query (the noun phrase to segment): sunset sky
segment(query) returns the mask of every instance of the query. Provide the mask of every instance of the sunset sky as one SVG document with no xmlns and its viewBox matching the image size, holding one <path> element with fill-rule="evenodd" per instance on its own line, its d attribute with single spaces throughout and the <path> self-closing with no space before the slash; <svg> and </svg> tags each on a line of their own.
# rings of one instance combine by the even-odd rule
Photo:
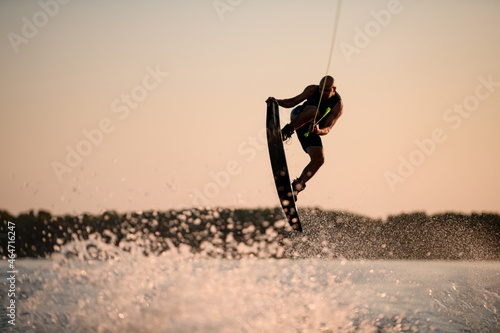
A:
<svg viewBox="0 0 500 333">
<path fill-rule="evenodd" d="M 42 209 L 57 213 L 176 209 L 196 206 L 247 207 L 273 207 L 279 205 L 273 182 L 265 138 L 265 101 L 270 95 L 280 99 L 296 96 L 309 84 L 317 84 L 326 73 L 337 2 L 322 0 L 265 0 L 119 1 L 75 0 L 5 1 L 0 1 L 0 124 L 0 208 L 14 213 Z M 375 217 L 414 211 L 500 212 L 500 1 L 494 0 L 343 0 L 330 70 L 344 103 L 344 114 L 324 140 L 326 163 L 299 196 L 298 206 L 351 211 Z M 297 177 L 309 160 L 295 136 L 286 148 L 291 178 Z M 289 121 L 289 109 L 281 108 L 282 125 Z"/>
</svg>

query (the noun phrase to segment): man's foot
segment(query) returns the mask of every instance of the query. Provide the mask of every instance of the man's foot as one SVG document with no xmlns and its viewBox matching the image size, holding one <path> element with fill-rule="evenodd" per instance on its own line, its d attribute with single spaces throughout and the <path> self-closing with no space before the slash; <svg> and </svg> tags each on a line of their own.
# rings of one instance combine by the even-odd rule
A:
<svg viewBox="0 0 500 333">
<path fill-rule="evenodd" d="M 294 132 L 294 128 L 290 125 L 292 124 L 286 124 L 281 131 L 282 133 L 282 140 L 285 141 L 291 137 Z"/>
<path fill-rule="evenodd" d="M 297 197 L 298 193 L 305 189 L 306 185 L 299 177 L 292 182 L 292 188 L 295 202 L 296 200 L 297 202 Z"/>
</svg>

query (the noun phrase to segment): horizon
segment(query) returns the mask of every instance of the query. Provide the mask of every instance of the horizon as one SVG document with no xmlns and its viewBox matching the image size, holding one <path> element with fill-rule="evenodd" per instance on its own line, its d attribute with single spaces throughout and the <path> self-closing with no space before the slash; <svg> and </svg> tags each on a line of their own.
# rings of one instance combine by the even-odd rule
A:
<svg viewBox="0 0 500 333">
<path fill-rule="evenodd" d="M 375 218 L 415 212 L 495 213 L 500 214 L 500 157 L 498 153 L 500 113 L 500 47 L 499 2 L 494 0 L 468 1 L 360 0 L 342 3 L 330 70 L 326 72 L 337 1 L 256 2 L 226 1 L 165 2 L 158 0 L 125 3 L 92 1 L 42 0 L 26 2 L 0 2 L 0 23 L 1 39 L 0 121 L 5 127 L 0 133 L 0 151 L 3 157 L 0 169 L 0 209 L 17 216 L 21 212 L 45 210 L 56 215 L 65 214 L 188 209 L 203 206 L 243 209 L 273 208 L 280 206 L 271 172 L 265 134 L 265 100 L 270 96 L 280 99 L 295 97 L 309 84 L 317 84 L 325 74 L 333 76 L 344 104 L 344 113 L 328 135 L 323 137 L 326 162 L 299 196 L 298 207 L 316 207 L 328 211 L 343 211 Z M 285 147 L 291 179 L 299 175 L 308 160 L 295 136 Z M 290 109 L 280 108 L 281 128 L 287 123 Z"/>
<path fill-rule="evenodd" d="M 170 209 L 156 210 L 152 209 L 146 210 L 132 210 L 118 211 L 113 209 L 92 213 L 84 211 L 77 213 L 54 213 L 49 210 L 41 208 L 39 209 L 30 209 L 16 213 L 13 213 L 5 209 L 0 208 L 0 213 L 4 212 L 10 215 L 14 218 L 18 218 L 22 215 L 28 215 L 39 216 L 40 213 L 47 213 L 52 217 L 56 217 L 60 218 L 67 217 L 78 217 L 85 216 L 95 217 L 108 214 L 116 214 L 119 216 L 125 216 L 131 214 L 137 214 L 139 215 L 147 213 L 159 214 L 172 212 L 181 213 L 196 211 L 245 211 L 252 212 L 256 211 L 279 210 L 283 215 L 283 219 L 286 219 L 280 205 L 272 207 L 224 207 L 220 206 L 188 207 L 182 207 L 174 209 Z M 453 215 L 473 217 L 475 215 L 480 217 L 486 215 L 500 216 L 500 212 L 478 211 L 472 211 L 467 213 L 459 211 L 446 211 L 430 213 L 423 211 L 415 211 L 401 212 L 394 214 L 389 214 L 385 216 L 372 216 L 353 211 L 330 209 L 325 209 L 321 207 L 312 207 L 308 206 L 298 208 L 301 219 L 305 219 L 303 213 L 308 214 L 319 211 L 326 214 L 331 213 L 345 215 L 350 215 L 361 218 L 376 221 L 380 220 L 385 223 L 390 218 L 397 218 L 409 215 L 416 215 L 423 214 L 427 217 L 431 218 L 438 217 L 445 215 Z"/>
</svg>

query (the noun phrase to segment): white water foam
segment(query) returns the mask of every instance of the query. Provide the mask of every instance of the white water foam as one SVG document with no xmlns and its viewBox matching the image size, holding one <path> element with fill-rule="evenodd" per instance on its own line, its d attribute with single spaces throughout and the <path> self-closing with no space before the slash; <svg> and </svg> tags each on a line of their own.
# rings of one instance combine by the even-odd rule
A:
<svg viewBox="0 0 500 333">
<path fill-rule="evenodd" d="M 106 259 L 93 260 L 56 255 L 52 259 L 18 260 L 18 314 L 15 328 L 2 323 L 2 330 L 19 332 L 287 332 L 499 332 L 500 286 L 500 262 L 384 261 L 356 261 L 309 259 L 208 259 L 193 255 L 188 247 L 182 246 L 157 256 L 145 256 L 139 251 L 123 251 L 115 249 L 115 257 Z M 4 261 L 0 266 L 2 274 L 7 270 Z"/>
<path fill-rule="evenodd" d="M 17 259 L 16 306 L 16 326 L 9 326 L 6 314 L 0 322 L 0 331 L 15 332 L 294 332 L 500 332 L 500 261 L 395 261 L 347 260 L 340 255 L 373 254 L 378 251 L 383 255 L 390 246 L 406 255 L 438 246 L 431 241 L 409 249 L 382 242 L 383 236 L 376 242 L 371 238 L 354 237 L 346 223 L 344 215 L 331 218 L 310 214 L 308 223 L 315 223 L 302 234 L 292 233 L 273 211 L 259 215 L 220 210 L 202 211 L 193 210 L 179 213 L 140 213 L 123 217 L 112 215 L 69 223 L 67 231 L 76 227 L 69 242 L 57 239 L 54 254 L 48 259 Z M 0 262 L 0 290 L 8 290 L 7 279 L 8 261 Z M 475 242 L 467 243 L 472 248 L 494 253 L 496 248 Z M 373 227 L 367 221 L 367 226 L 354 223 L 358 230 L 371 231 Z M 0 302 L 5 310 L 7 292 L 2 292 Z M 453 246 L 442 251 L 446 255 L 456 250 Z M 105 226 L 100 232 L 90 232 L 99 225 Z M 364 244 L 362 239 L 369 240 L 374 244 Z"/>
</svg>

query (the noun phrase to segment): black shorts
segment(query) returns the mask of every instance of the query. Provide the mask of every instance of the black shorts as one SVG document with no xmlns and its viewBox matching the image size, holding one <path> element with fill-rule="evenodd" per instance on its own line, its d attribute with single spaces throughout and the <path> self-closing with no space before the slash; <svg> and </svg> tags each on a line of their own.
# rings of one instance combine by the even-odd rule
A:
<svg viewBox="0 0 500 333">
<path fill-rule="evenodd" d="M 313 133 L 308 133 L 310 134 L 306 137 L 304 134 L 309 131 L 311 126 L 312 122 L 310 122 L 296 130 L 297 135 L 303 149 L 307 154 L 307 149 L 310 147 L 314 147 L 323 148 L 321 137 L 317 134 Z M 293 109 L 291 113 L 291 118 L 292 118 L 302 111 L 305 106 L 301 105 Z"/>
<path fill-rule="evenodd" d="M 309 133 L 309 134 L 306 138 L 305 133 L 309 131 L 310 125 L 313 123 L 309 123 L 296 130 L 299 140 L 304 151 L 307 153 L 307 149 L 311 147 L 323 148 L 321 137 L 317 134 L 313 133 Z"/>
</svg>

